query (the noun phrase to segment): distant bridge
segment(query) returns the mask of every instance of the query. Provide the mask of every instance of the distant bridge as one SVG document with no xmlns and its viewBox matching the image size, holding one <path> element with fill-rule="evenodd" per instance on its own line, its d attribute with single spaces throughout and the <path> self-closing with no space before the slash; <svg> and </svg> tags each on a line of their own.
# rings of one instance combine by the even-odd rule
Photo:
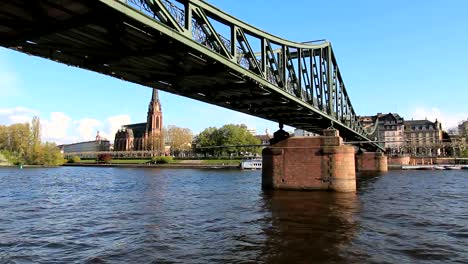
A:
<svg viewBox="0 0 468 264">
<path fill-rule="evenodd" d="M 343 138 L 369 150 L 383 149 L 377 141 L 376 124 L 370 132 L 361 125 L 351 103 L 330 42 L 324 40 L 306 43 L 291 42 L 267 33 L 243 22 L 200 0 L 3 0 L 0 4 L 0 45 L 21 52 L 101 73 L 121 79 L 184 96 L 320 134 L 322 130 L 331 126 L 339 130 Z"/>
</svg>

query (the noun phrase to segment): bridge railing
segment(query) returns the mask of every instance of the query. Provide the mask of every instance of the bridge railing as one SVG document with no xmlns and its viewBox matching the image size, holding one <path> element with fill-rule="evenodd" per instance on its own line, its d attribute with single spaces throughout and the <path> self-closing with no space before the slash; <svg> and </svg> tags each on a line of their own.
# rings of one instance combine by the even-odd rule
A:
<svg viewBox="0 0 468 264">
<path fill-rule="evenodd" d="M 372 140 L 377 139 L 375 129 L 369 131 L 363 127 L 353 108 L 342 77 L 330 42 L 325 40 L 303 43 L 292 42 L 267 33 L 245 23 L 200 0 L 122 0 L 132 7 L 136 8 L 174 30 L 191 38 L 196 42 L 217 53 L 247 70 L 254 76 L 308 104 L 317 112 L 348 128 L 356 133 Z M 259 83 L 259 87 L 267 92 L 270 88 Z"/>
</svg>

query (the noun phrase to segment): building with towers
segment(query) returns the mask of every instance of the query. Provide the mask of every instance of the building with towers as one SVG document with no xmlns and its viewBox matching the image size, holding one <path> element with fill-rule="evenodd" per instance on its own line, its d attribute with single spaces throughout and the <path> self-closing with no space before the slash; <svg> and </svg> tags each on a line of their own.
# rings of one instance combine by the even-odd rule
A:
<svg viewBox="0 0 468 264">
<path fill-rule="evenodd" d="M 153 89 L 152 96 L 148 109 L 147 119 L 147 123 L 141 123 L 125 125 L 116 133 L 114 143 L 114 151 L 141 151 L 145 150 L 163 152 L 164 150 L 164 143 L 162 130 L 163 124 L 162 110 L 157 89 Z"/>
</svg>

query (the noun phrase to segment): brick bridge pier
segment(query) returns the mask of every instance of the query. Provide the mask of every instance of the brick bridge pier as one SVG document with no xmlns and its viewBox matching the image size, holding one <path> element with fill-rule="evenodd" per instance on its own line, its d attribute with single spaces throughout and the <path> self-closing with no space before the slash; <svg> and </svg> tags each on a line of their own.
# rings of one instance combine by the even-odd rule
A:
<svg viewBox="0 0 468 264">
<path fill-rule="evenodd" d="M 287 133 L 281 129 L 275 133 L 274 137 L 271 141 L 271 145 L 263 150 L 262 188 L 267 189 L 314 190 L 323 190 L 341 192 L 356 192 L 356 171 L 371 172 L 383 172 L 387 171 L 387 157 L 381 153 L 367 152 L 355 154 L 355 148 L 350 145 L 344 145 L 338 131 L 334 129 L 327 129 L 323 131 L 323 136 L 317 137 L 288 137 Z"/>
</svg>

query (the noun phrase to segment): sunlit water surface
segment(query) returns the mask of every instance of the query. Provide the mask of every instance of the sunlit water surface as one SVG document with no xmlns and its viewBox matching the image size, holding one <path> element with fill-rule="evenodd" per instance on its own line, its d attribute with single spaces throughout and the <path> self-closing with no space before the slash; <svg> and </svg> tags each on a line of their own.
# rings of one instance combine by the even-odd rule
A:
<svg viewBox="0 0 468 264">
<path fill-rule="evenodd" d="M 392 171 L 384 175 L 360 177 L 357 194 L 342 194 L 327 192 L 313 192 L 261 191 L 261 171 L 217 170 L 96 168 L 62 167 L 49 169 L 0 169 L 0 263 L 264 263 L 468 263 L 468 171 Z"/>
</svg>

